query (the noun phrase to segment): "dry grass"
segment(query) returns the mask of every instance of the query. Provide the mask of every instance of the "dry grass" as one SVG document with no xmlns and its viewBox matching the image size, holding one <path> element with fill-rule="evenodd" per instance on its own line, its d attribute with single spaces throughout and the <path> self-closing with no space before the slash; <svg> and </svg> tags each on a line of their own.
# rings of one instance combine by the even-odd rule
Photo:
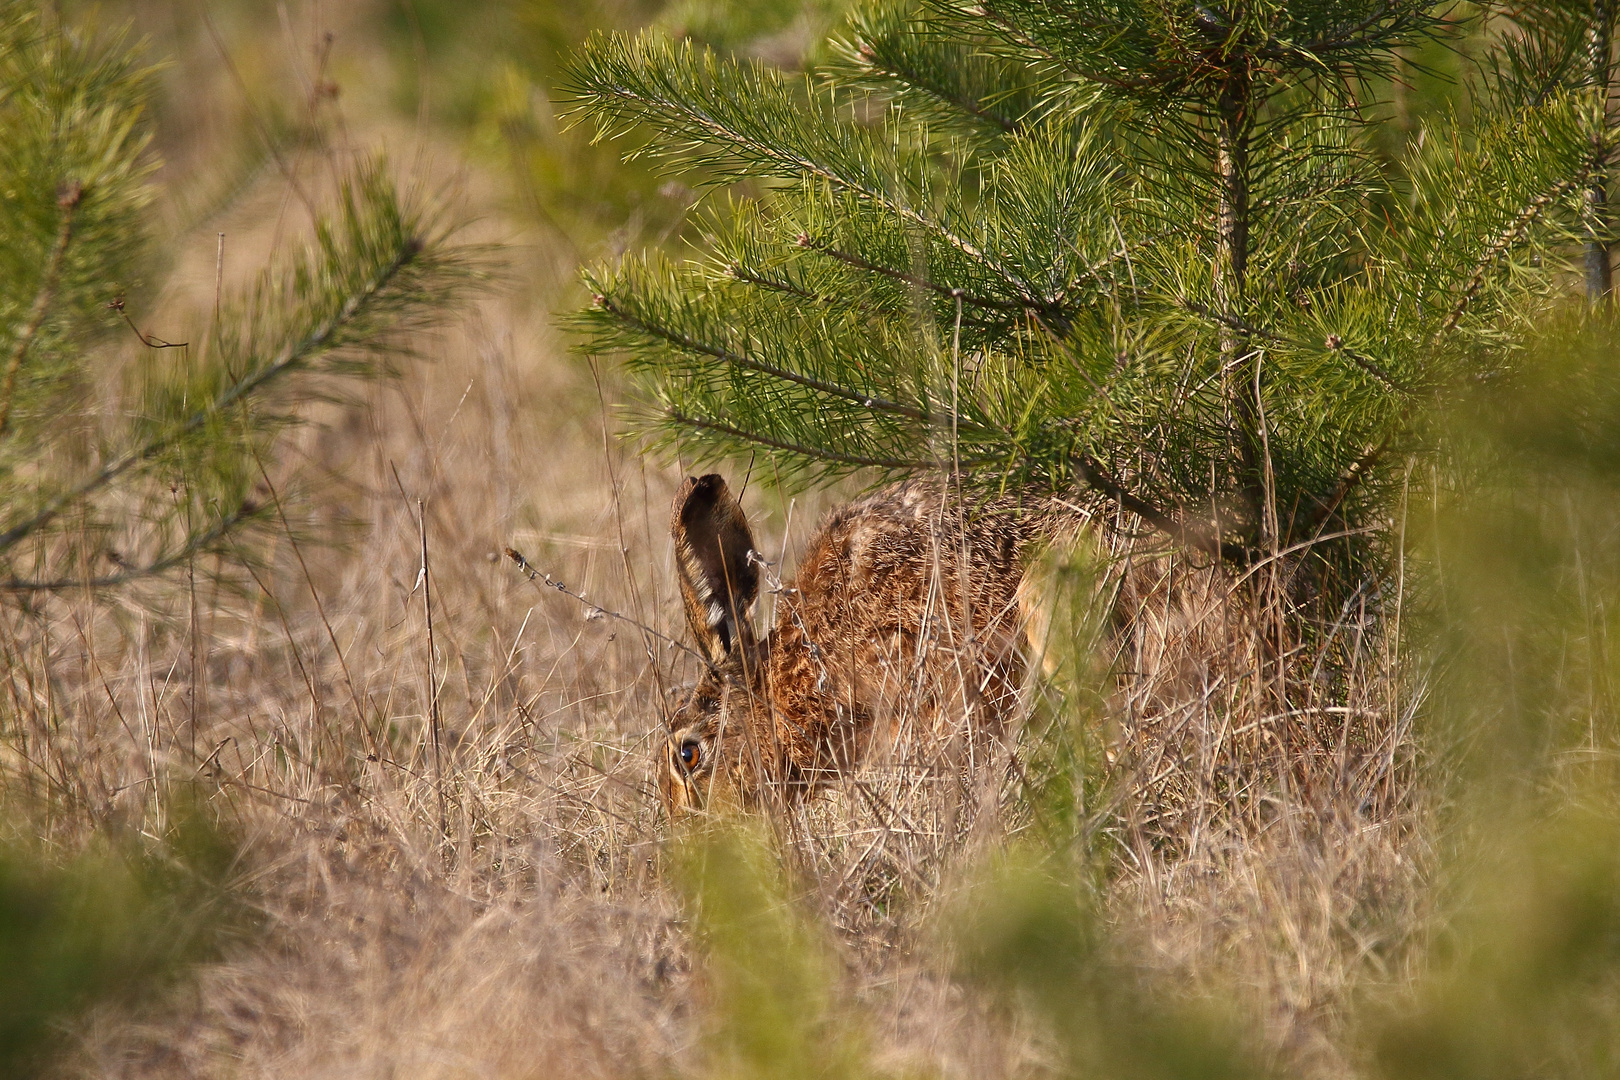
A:
<svg viewBox="0 0 1620 1080">
<path fill-rule="evenodd" d="M 394 381 L 366 385 L 354 407 L 319 407 L 280 450 L 284 466 L 316 479 L 298 524 L 317 531 L 350 521 L 341 545 L 276 540 L 265 572 L 237 593 L 200 578 L 196 622 L 184 579 L 122 601 L 62 596 L 4 618 L 7 781 L 34 795 L 45 836 L 70 848 L 92 827 L 116 822 L 159 833 L 180 792 L 195 789 L 243 842 L 237 883 L 263 917 L 264 934 L 239 941 L 165 1000 L 94 1018 L 70 1072 L 122 1076 L 613 1076 L 703 1072 L 710 1001 L 663 851 L 668 835 L 649 787 L 648 739 L 673 688 L 694 674 L 678 652 L 523 576 L 496 554 L 508 543 L 593 602 L 674 635 L 680 627 L 664 521 L 680 470 L 613 438 L 612 404 L 624 395 L 614 369 L 568 356 L 549 316 L 569 303 L 568 268 L 541 228 L 528 226 L 495 172 L 420 132 L 362 120 L 386 112 L 361 94 L 346 102 L 341 144 L 289 163 L 314 187 L 348 148 L 390 142 L 396 163 L 449 192 L 509 254 L 511 275 Z M 1125 575 L 1119 685 L 1105 724 L 1107 804 L 1087 810 L 1094 828 L 1113 839 L 1109 913 L 1132 960 L 1195 992 L 1224 993 L 1258 1022 L 1270 1054 L 1296 1075 L 1347 1076 L 1356 1071 L 1341 1016 L 1360 987 L 1405 980 L 1425 853 L 1404 784 L 1412 713 L 1377 613 L 1349 607 L 1333 632 L 1336 686 L 1281 712 L 1256 687 L 1252 626 L 1232 615 L 1232 582 L 1146 554 Z M 977 770 L 973 784 L 873 766 L 777 829 L 793 877 L 843 963 L 840 992 L 863 1017 L 872 1071 L 990 1077 L 1040 1074 L 1051 1065 L 1043 1041 L 954 982 L 936 928 L 953 890 L 1028 821 L 1019 770 L 1002 755 Z M 302 225 L 283 175 L 268 167 L 209 182 L 238 192 L 221 213 L 193 220 L 157 308 L 165 325 L 196 324 L 211 309 L 216 231 L 227 234 L 227 277 L 240 280 Z M 791 502 L 756 487 L 747 497 L 768 551 L 788 566 L 831 495 Z M 229 98 L 229 79 L 200 50 L 185 75 Z M 432 643 L 418 574 L 424 533 L 431 565 Z M 349 76 L 381 62 L 350 41 Z M 184 144 L 172 160 L 197 162 L 199 146 Z M 374 761 L 364 730 L 383 739 Z"/>
</svg>

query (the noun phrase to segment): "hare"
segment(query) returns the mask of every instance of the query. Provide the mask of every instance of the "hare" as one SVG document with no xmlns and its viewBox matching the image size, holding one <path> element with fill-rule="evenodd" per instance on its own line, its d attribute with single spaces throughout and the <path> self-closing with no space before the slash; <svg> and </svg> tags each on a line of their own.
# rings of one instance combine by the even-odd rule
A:
<svg viewBox="0 0 1620 1080">
<path fill-rule="evenodd" d="M 1043 531 L 1043 515 L 1008 500 L 964 501 L 941 482 L 906 480 L 832 511 L 816 532 L 792 582 L 779 588 L 774 628 L 757 638 L 749 619 L 767 575 L 742 508 L 720 475 L 687 478 L 674 499 L 671 524 L 685 618 L 709 666 L 671 718 L 658 767 L 660 793 L 672 814 L 716 804 L 792 805 L 877 753 L 910 750 L 920 734 L 998 729 L 1013 708 L 1022 677 L 1023 581 L 1030 545 Z"/>
</svg>

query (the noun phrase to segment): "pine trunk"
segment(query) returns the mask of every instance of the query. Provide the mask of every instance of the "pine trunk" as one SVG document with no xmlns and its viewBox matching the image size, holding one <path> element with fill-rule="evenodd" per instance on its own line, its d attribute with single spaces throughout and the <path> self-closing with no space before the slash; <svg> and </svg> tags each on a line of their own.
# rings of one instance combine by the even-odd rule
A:
<svg viewBox="0 0 1620 1080">
<path fill-rule="evenodd" d="M 1611 257 L 1608 240 L 1607 174 L 1601 157 L 1596 163 L 1586 193 L 1588 217 L 1588 235 L 1585 247 L 1585 273 L 1588 298 L 1593 303 L 1602 302 L 1610 293 L 1612 285 Z M 1589 51 L 1592 80 L 1602 104 L 1602 124 L 1607 127 L 1607 102 L 1611 76 L 1612 16 L 1609 0 L 1598 0 L 1593 4 Z M 1605 132 L 1600 131 L 1594 136 L 1595 152 L 1601 156 Z"/>
<path fill-rule="evenodd" d="M 1246 59 L 1235 58 L 1217 104 L 1216 170 L 1218 183 L 1217 247 L 1214 282 L 1217 302 L 1221 308 L 1220 337 L 1221 357 L 1237 433 L 1241 484 L 1250 517 L 1249 526 L 1263 548 L 1270 540 L 1266 507 L 1259 384 L 1261 354 L 1246 355 L 1253 345 L 1239 327 L 1245 305 L 1250 216 L 1249 195 L 1249 145 L 1251 134 L 1251 86 Z"/>
</svg>

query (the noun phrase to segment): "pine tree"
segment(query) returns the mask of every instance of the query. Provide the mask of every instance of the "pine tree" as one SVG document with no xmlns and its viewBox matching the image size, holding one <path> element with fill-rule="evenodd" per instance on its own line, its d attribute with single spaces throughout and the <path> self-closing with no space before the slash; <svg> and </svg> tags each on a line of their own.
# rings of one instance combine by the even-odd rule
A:
<svg viewBox="0 0 1620 1080">
<path fill-rule="evenodd" d="M 802 80 L 657 37 L 595 36 L 577 54 L 570 89 L 602 139 L 638 138 L 638 149 L 734 194 L 708 216 L 699 256 L 679 262 L 656 251 L 590 274 L 596 305 L 581 317 L 591 348 L 622 349 L 648 389 L 650 431 L 722 453 L 766 450 L 785 475 L 954 471 L 967 483 L 1089 493 L 1132 520 L 1237 568 L 1347 534 L 1353 559 L 1374 551 L 1409 456 L 1429 446 L 1425 418 L 1452 386 L 1512 363 L 1512 345 L 1570 260 L 1563 218 L 1594 178 L 1593 129 L 1580 97 L 1556 89 L 1525 101 L 1485 77 L 1469 124 L 1432 124 L 1405 160 L 1383 164 L 1371 152 L 1367 83 L 1385 73 L 1395 49 L 1420 42 L 1440 25 L 1431 3 L 1303 0 L 1209 4 L 1175 0 L 901 0 L 853 16 L 832 68 Z"/>
<path fill-rule="evenodd" d="M 1612 288 L 1612 249 L 1615 239 L 1608 194 L 1617 116 L 1613 101 L 1617 10 L 1612 0 L 1540 0 L 1536 3 L 1501 5 L 1491 12 L 1503 25 L 1499 35 L 1503 44 L 1496 67 L 1496 83 L 1511 100 L 1530 104 L 1558 91 L 1570 93 L 1583 101 L 1589 148 L 1588 175 L 1573 224 L 1583 250 L 1583 269 L 1588 299 L 1595 303 L 1607 298 Z"/>
<path fill-rule="evenodd" d="M 350 176 L 307 250 L 266 275 L 246 296 L 223 298 L 216 323 L 178 342 L 162 341 L 140 329 L 126 298 L 151 294 L 143 281 L 164 256 L 145 219 L 153 194 L 145 106 L 151 79 L 123 38 L 43 19 L 37 5 L 0 0 L 0 306 L 0 594 L 20 599 L 55 590 L 111 587 L 158 577 L 213 554 L 236 561 L 247 553 L 247 533 L 274 523 L 277 509 L 261 487 L 275 434 L 296 420 L 297 397 L 337 392 L 334 377 L 379 370 L 395 347 L 397 332 L 439 318 L 474 270 L 468 250 L 448 244 L 444 230 L 400 194 L 380 163 L 361 164 Z M 107 377 L 117 346 L 137 335 L 147 356 L 124 386 Z M 95 393 L 118 396 L 127 422 L 108 427 L 86 402 Z"/>
</svg>

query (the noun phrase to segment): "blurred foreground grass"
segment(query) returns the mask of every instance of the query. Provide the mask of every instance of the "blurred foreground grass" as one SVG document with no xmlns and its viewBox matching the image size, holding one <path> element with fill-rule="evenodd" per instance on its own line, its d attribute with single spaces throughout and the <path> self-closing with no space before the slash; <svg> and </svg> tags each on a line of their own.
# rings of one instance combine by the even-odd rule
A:
<svg viewBox="0 0 1620 1080">
<path fill-rule="evenodd" d="M 51 856 L 35 844 L 13 838 L 0 848 L 0 1077 L 47 1075 L 52 1065 L 51 1053 L 78 1014 L 103 1003 L 150 1001 L 164 983 L 181 975 L 187 965 L 211 958 L 230 931 L 245 928 L 244 911 L 227 886 L 237 849 L 222 832 L 196 814 L 177 819 L 163 838 L 105 836 L 80 853 L 64 859 Z M 12 830 L 28 818 L 27 810 L 11 798 L 3 806 Z"/>
</svg>

